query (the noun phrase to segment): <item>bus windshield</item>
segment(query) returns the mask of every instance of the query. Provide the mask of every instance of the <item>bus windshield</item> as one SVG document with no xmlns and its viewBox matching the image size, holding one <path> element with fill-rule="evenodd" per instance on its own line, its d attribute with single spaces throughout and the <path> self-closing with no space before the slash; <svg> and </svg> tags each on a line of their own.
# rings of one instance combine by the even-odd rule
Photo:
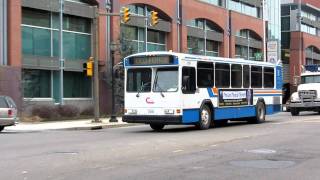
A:
<svg viewBox="0 0 320 180">
<path fill-rule="evenodd" d="M 301 82 L 302 84 L 315 83 L 320 83 L 320 75 L 312 75 L 308 76 L 302 76 L 301 78 Z"/>
<path fill-rule="evenodd" d="M 176 92 L 178 89 L 178 68 L 176 67 L 174 68 L 159 68 L 157 69 L 155 79 L 153 91 L 156 92 Z"/>
<path fill-rule="evenodd" d="M 150 92 L 151 90 L 151 81 L 152 73 L 151 68 L 141 68 L 137 69 L 129 69 L 127 75 L 127 91 L 130 92 Z"/>
</svg>

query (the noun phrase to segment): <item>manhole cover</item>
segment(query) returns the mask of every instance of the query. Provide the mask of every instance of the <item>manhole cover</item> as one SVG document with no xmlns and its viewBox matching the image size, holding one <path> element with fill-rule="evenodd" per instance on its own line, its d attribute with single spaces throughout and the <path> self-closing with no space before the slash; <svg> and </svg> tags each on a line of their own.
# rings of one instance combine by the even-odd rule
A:
<svg viewBox="0 0 320 180">
<path fill-rule="evenodd" d="M 248 150 L 247 152 L 251 153 L 260 154 L 272 154 L 276 153 L 276 151 L 271 149 L 255 149 L 253 150 Z"/>
<path fill-rule="evenodd" d="M 230 164 L 234 166 L 242 167 L 253 168 L 271 169 L 273 169 L 285 168 L 295 165 L 295 162 L 293 161 L 285 161 L 267 160 L 249 160 L 247 161 L 231 161 Z"/>
</svg>

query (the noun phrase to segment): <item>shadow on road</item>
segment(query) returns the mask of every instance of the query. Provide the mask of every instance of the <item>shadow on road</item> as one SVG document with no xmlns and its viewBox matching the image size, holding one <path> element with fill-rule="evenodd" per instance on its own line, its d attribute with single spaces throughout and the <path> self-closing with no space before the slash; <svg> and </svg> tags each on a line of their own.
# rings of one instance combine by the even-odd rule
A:
<svg viewBox="0 0 320 180">
<path fill-rule="evenodd" d="M 193 132 L 197 131 L 201 132 L 202 131 L 198 129 L 193 125 L 166 125 L 164 129 L 161 131 L 155 131 L 150 128 L 151 129 L 145 129 L 141 130 L 141 129 L 133 131 L 130 132 L 133 133 L 178 133 Z M 230 128 L 242 126 L 261 125 L 265 124 L 251 124 L 245 121 L 228 121 L 230 122 L 225 125 L 221 125 L 214 127 L 210 128 L 209 130 L 203 131 L 204 133 L 205 132 L 217 129 Z M 266 123 L 271 123 L 276 121 L 266 121 Z"/>
</svg>

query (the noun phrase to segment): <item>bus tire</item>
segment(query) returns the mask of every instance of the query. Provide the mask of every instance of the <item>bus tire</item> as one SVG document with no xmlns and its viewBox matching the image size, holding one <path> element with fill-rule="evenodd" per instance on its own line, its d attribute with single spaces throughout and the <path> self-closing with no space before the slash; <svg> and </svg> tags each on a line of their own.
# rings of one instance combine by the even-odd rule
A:
<svg viewBox="0 0 320 180">
<path fill-rule="evenodd" d="M 265 118 L 266 112 L 265 104 L 261 101 L 259 101 L 256 105 L 256 116 L 251 120 L 249 121 L 252 123 L 257 124 L 265 122 Z"/>
<path fill-rule="evenodd" d="M 150 126 L 153 130 L 158 131 L 164 130 L 163 129 L 165 125 L 163 124 L 150 124 Z"/>
<path fill-rule="evenodd" d="M 4 128 L 4 126 L 0 126 L 0 133 Z"/>
<path fill-rule="evenodd" d="M 292 116 L 298 116 L 300 112 L 298 108 L 291 108 L 290 111 Z"/>
<path fill-rule="evenodd" d="M 197 128 L 201 130 L 205 130 L 210 128 L 212 118 L 212 114 L 211 110 L 208 105 L 203 105 L 201 109 L 200 110 L 200 115 L 199 113 L 200 118 L 199 122 L 196 125 Z"/>
</svg>

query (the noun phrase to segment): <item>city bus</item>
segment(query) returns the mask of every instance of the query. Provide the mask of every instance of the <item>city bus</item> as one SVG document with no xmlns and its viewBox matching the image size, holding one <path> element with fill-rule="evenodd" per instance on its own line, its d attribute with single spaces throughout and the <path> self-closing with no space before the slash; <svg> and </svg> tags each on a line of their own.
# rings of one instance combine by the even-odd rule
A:
<svg viewBox="0 0 320 180">
<path fill-rule="evenodd" d="M 261 123 L 265 121 L 265 116 L 271 114 L 281 111 L 282 97 L 282 68 L 281 64 L 277 64 L 239 59 L 224 58 L 185 54 L 163 51 L 165 52 L 148 52 L 135 54 L 124 58 L 123 64 L 125 73 L 124 98 L 125 101 L 123 121 L 129 123 L 142 123 L 149 124 L 151 128 L 157 131 L 162 130 L 165 125 L 193 125 L 202 130 L 226 123 L 230 120 L 245 120 L 252 123 Z"/>
</svg>

